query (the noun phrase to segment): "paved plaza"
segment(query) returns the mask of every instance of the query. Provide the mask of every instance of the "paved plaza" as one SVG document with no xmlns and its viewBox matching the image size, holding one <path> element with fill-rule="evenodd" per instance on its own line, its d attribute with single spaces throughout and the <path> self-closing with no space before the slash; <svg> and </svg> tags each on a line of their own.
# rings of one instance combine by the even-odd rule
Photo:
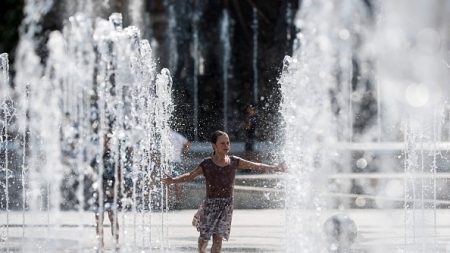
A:
<svg viewBox="0 0 450 253">
<path fill-rule="evenodd" d="M 95 234 L 95 221 L 92 213 L 63 212 L 51 213 L 32 213 L 12 212 L 8 214 L 2 211 L 1 215 L 2 233 L 2 240 L 0 246 L 0 252 L 95 252 L 96 241 Z M 411 235 L 411 231 L 405 230 L 405 212 L 401 210 L 370 210 L 326 211 L 322 216 L 324 220 L 337 213 L 345 213 L 356 223 L 358 231 L 357 239 L 352 246 L 351 252 L 450 252 L 450 211 L 442 210 L 422 212 L 416 210 L 412 215 L 428 217 L 432 224 L 436 221 L 437 226 L 421 227 L 429 230 L 426 234 L 436 235 L 426 238 L 420 238 L 419 232 L 415 235 L 419 243 L 405 245 L 405 234 Z M 164 214 L 132 213 L 124 213 L 120 214 L 121 236 L 121 244 L 118 252 L 196 252 L 196 243 L 198 234 L 190 222 L 195 210 L 176 210 Z M 287 252 L 284 247 L 285 237 L 285 214 L 284 209 L 271 209 L 247 210 L 235 209 L 230 241 L 223 243 L 223 252 Z M 116 252 L 110 231 L 109 222 L 105 219 L 105 238 L 106 252 Z M 21 224 L 25 218 L 25 227 Z"/>
</svg>

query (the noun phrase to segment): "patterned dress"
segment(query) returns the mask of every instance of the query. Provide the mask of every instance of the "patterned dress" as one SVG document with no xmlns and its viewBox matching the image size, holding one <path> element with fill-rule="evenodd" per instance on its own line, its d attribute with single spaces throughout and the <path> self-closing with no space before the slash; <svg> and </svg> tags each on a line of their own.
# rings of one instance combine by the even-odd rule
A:
<svg viewBox="0 0 450 253">
<path fill-rule="evenodd" d="M 206 198 L 200 205 L 198 210 L 193 219 L 193 224 L 200 233 L 200 238 L 204 240 L 209 240 L 214 233 L 220 235 L 228 241 L 230 232 L 233 209 L 233 192 L 236 168 L 238 168 L 240 158 L 234 156 L 230 156 L 230 164 L 226 166 L 222 167 L 213 162 L 212 158 L 205 158 L 200 165 L 202 168 L 206 183 Z"/>
</svg>

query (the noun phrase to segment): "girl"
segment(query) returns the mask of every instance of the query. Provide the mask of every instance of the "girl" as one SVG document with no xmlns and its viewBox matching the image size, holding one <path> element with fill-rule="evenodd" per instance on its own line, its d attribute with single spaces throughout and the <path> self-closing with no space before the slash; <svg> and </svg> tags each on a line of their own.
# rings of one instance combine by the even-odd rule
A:
<svg viewBox="0 0 450 253">
<path fill-rule="evenodd" d="M 206 182 L 206 199 L 203 201 L 194 217 L 193 224 L 200 233 L 198 241 L 198 247 L 199 253 L 206 253 L 207 244 L 211 237 L 213 238 L 212 253 L 220 253 L 223 239 L 228 240 L 230 232 L 233 208 L 233 193 L 235 174 L 237 169 L 248 169 L 265 172 L 270 172 L 285 171 L 284 166 L 275 166 L 251 162 L 235 156 L 229 156 L 230 146 L 230 141 L 227 133 L 220 131 L 215 131 L 211 138 L 212 147 L 214 151 L 211 157 L 204 159 L 193 171 L 174 177 L 167 176 L 161 180 L 167 185 L 185 182 L 192 180 L 200 174 L 204 175 Z"/>
</svg>

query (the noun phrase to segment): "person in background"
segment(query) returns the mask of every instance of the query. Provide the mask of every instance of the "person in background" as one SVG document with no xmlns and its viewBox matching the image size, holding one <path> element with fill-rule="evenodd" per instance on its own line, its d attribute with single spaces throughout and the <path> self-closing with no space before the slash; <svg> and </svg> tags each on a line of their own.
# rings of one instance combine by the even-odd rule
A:
<svg viewBox="0 0 450 253">
<path fill-rule="evenodd" d="M 116 167 L 117 164 L 114 157 L 111 145 L 112 139 L 111 134 L 107 134 L 104 136 L 103 149 L 103 153 L 101 157 L 98 155 L 92 160 L 91 165 L 98 177 L 102 176 L 102 185 L 97 187 L 94 193 L 95 206 L 96 233 L 101 248 L 104 248 L 104 240 L 103 227 L 104 213 L 106 210 L 111 226 L 111 232 L 115 240 L 116 248 L 119 248 L 119 224 L 117 214 L 121 181 L 121 173 L 120 166 Z M 100 175 L 100 168 L 102 168 L 102 172 Z M 102 198 L 102 204 L 100 201 Z"/>
<path fill-rule="evenodd" d="M 244 128 L 246 133 L 245 146 L 245 151 L 251 153 L 255 151 L 256 128 L 257 126 L 257 117 L 256 108 L 252 105 L 250 104 L 246 109 L 246 119 L 244 123 Z"/>
<path fill-rule="evenodd" d="M 212 155 L 204 159 L 195 169 L 190 172 L 174 177 L 166 175 L 162 180 L 163 183 L 169 185 L 190 181 L 201 174 L 205 177 L 206 185 L 206 199 L 201 203 L 197 212 L 194 216 L 192 223 L 200 233 L 198 241 L 198 251 L 201 253 L 206 253 L 207 244 L 212 236 L 213 242 L 211 253 L 220 253 L 222 246 L 222 240 L 229 240 L 233 209 L 233 193 L 236 169 L 249 169 L 262 172 L 284 172 L 286 168 L 282 165 L 270 165 L 248 161 L 236 156 L 228 155 L 230 148 L 230 141 L 227 133 L 220 131 L 215 131 L 212 135 L 210 140 L 213 150 Z"/>
</svg>

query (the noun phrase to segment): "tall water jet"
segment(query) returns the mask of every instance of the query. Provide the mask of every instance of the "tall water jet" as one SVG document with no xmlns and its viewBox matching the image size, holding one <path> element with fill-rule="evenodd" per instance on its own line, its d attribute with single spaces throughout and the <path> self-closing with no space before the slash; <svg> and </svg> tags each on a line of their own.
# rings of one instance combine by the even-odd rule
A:
<svg viewBox="0 0 450 253">
<path fill-rule="evenodd" d="M 229 84 L 228 85 L 229 71 L 231 54 L 230 31 L 230 23 L 228 10 L 226 7 L 223 11 L 220 29 L 220 38 L 222 45 L 223 54 L 222 59 L 222 66 L 223 98 L 223 128 L 226 132 L 228 129 L 228 116 Z"/>
<path fill-rule="evenodd" d="M 168 19 L 168 23 L 167 34 L 168 40 L 169 64 L 168 62 L 169 69 L 172 73 L 176 73 L 177 69 L 177 65 L 179 58 L 178 54 L 177 39 L 177 21 L 174 2 L 170 0 L 166 0 L 165 3 L 167 10 Z"/>
<path fill-rule="evenodd" d="M 339 250 L 336 245 L 325 246 L 322 227 L 324 207 L 336 207 L 365 206 L 368 199 L 374 200 L 373 207 L 384 208 L 403 207 L 403 237 L 395 249 L 404 252 L 438 252 L 442 247 L 437 231 L 439 203 L 447 203 L 444 192 L 446 175 L 438 174 L 446 170 L 442 165 L 448 157 L 443 151 L 448 149 L 448 133 L 442 130 L 448 125 L 448 87 L 449 75 L 447 54 L 449 49 L 448 20 L 449 3 L 441 1 L 379 1 L 375 3 L 360 1 L 344 1 L 337 3 L 322 1 L 304 1 L 295 23 L 302 30 L 297 36 L 297 45 L 291 58 L 286 58 L 283 73 L 280 79 L 283 97 L 282 112 L 286 122 L 285 159 L 291 169 L 286 179 L 287 251 L 292 252 L 300 248 L 304 252 L 324 252 L 328 250 Z M 342 187 L 327 178 L 330 173 L 359 171 L 364 173 L 369 166 L 378 175 L 377 184 L 356 184 L 358 177 L 361 182 L 376 175 L 342 175 L 353 182 L 352 189 L 347 189 L 339 196 L 332 193 Z M 364 154 L 375 157 L 368 167 Z M 354 198 L 354 204 L 346 204 L 346 197 Z M 370 248 L 374 251 L 384 249 L 381 245 Z M 353 164 L 352 159 L 357 156 L 362 157 Z M 364 127 L 361 127 L 361 118 L 365 118 Z M 396 189 L 397 194 L 384 188 Z"/>
<path fill-rule="evenodd" d="M 75 210 L 79 213 L 78 227 L 80 231 L 88 221 L 82 219 L 86 211 L 104 210 L 104 192 L 98 189 L 103 185 L 103 174 L 107 165 L 100 158 L 105 151 L 104 143 L 109 141 L 111 146 L 110 154 L 114 162 L 114 174 L 120 184 L 114 186 L 114 205 L 120 205 L 123 210 L 131 210 L 135 221 L 140 220 L 141 227 L 128 231 L 125 225 L 119 232 L 123 238 L 134 234 L 142 244 L 127 240 L 121 248 L 167 248 L 167 234 L 165 230 L 165 212 L 168 206 L 166 192 L 159 180 L 164 171 L 169 171 L 169 159 L 171 151 L 168 122 L 173 110 L 171 91 L 172 82 L 169 71 L 164 69 L 157 75 L 149 42 L 141 39 L 139 30 L 135 27 L 123 27 L 121 14 L 112 14 L 109 20 L 91 18 L 81 14 L 69 18 L 61 32 L 55 31 L 49 35 L 47 46 L 48 54 L 42 60 L 36 52 L 40 19 L 51 7 L 50 1 L 38 3 L 27 3 L 27 10 L 17 54 L 15 86 L 11 92 L 17 114 L 16 126 L 22 134 L 14 139 L 23 150 L 21 170 L 21 180 L 23 192 L 22 207 L 22 234 L 7 234 L 5 241 L 21 242 L 12 246 L 29 253 L 38 247 L 50 252 L 59 246 L 51 243 L 62 232 L 61 210 Z M 27 228 L 31 222 L 41 224 L 37 234 Z M 9 88 L 4 77 L 0 87 L 3 95 Z M 128 214 L 120 213 L 122 222 L 128 222 Z M 2 73 L 6 76 L 5 65 L 2 59 Z M 115 217 L 119 215 L 118 210 L 114 209 Z M 118 230 L 114 223 L 112 230 Z"/>
<path fill-rule="evenodd" d="M 1 235 L 2 238 L 8 238 L 9 234 L 9 229 L 10 195 L 9 191 L 10 183 L 10 177 L 14 177 L 10 168 L 10 152 L 12 140 L 10 133 L 10 128 L 14 115 L 9 79 L 9 67 L 8 54 L 4 53 L 0 55 L 0 90 L 3 92 L 0 96 L 0 120 L 1 124 L 0 133 L 0 156 L 2 159 L 0 174 L 4 175 L 4 182 L 0 182 L 2 193 L 1 206 L 6 212 L 6 222 L 4 230 L 2 228 Z M 5 247 L 9 250 L 8 243 Z"/>
<path fill-rule="evenodd" d="M 283 73 L 280 80 L 283 101 L 281 110 L 286 124 L 284 131 L 286 138 L 284 149 L 285 160 L 290 172 L 286 179 L 286 238 L 286 252 L 294 252 L 301 248 L 303 252 L 324 252 L 326 248 L 321 231 L 320 217 L 322 209 L 327 206 L 322 194 L 326 187 L 326 180 L 324 175 L 328 174 L 331 167 L 335 151 L 331 148 L 338 138 L 335 127 L 336 118 L 332 113 L 329 93 L 334 84 L 332 75 L 335 61 L 331 44 L 331 25 L 320 20 L 333 14 L 333 6 L 329 2 L 304 2 L 303 11 L 309 8 L 316 10 L 314 14 L 307 11 L 300 13 L 302 20 L 302 34 L 298 35 L 298 47 L 294 52 L 293 56 L 285 58 Z"/>
<path fill-rule="evenodd" d="M 193 123 L 194 141 L 198 141 L 198 128 L 199 120 L 198 122 L 199 114 L 199 97 L 198 99 L 199 93 L 198 81 L 199 63 L 200 59 L 199 46 L 199 32 L 200 10 L 200 2 L 196 0 L 194 3 L 192 15 L 192 28 L 193 32 L 192 36 L 192 44 L 193 50 L 192 48 L 193 68 L 193 91 L 192 89 L 193 95 Z"/>
<path fill-rule="evenodd" d="M 129 3 L 128 10 L 130 18 L 130 25 L 132 25 L 136 27 L 141 31 L 145 31 L 145 26 L 144 28 L 145 21 L 143 18 L 145 15 L 145 5 L 143 0 L 130 0 Z"/>
<path fill-rule="evenodd" d="M 23 150 L 22 154 L 21 178 L 23 190 L 22 203 L 22 241 L 27 237 L 26 225 L 29 220 L 24 211 L 31 209 L 38 212 L 43 210 L 45 204 L 44 201 L 48 201 L 45 195 L 41 195 L 41 190 L 49 190 L 49 181 L 44 179 L 47 184 L 41 185 L 39 181 L 39 174 L 37 171 L 43 161 L 38 133 L 32 133 L 37 129 L 28 125 L 28 117 L 34 117 L 39 118 L 39 112 L 37 112 L 30 106 L 29 99 L 33 96 L 34 88 L 30 87 L 40 86 L 43 69 L 40 58 L 36 53 L 38 46 L 37 44 L 42 43 L 41 30 L 41 25 L 42 17 L 50 11 L 53 1 L 27 1 L 24 10 L 24 15 L 18 48 L 16 54 L 16 59 L 15 66 L 16 72 L 14 93 L 17 94 L 15 98 L 17 113 L 17 125 L 23 137 L 18 143 Z M 43 224 L 49 225 L 49 215 L 41 215 L 39 221 Z M 49 237 L 49 230 L 47 229 L 41 233 L 48 239 Z M 42 169 L 48 172 L 48 167 Z M 41 243 L 38 247 L 45 247 Z M 54 150 L 54 146 L 49 148 Z M 48 204 L 45 208 L 49 208 Z"/>
<path fill-rule="evenodd" d="M 405 216 L 404 225 L 404 246 L 402 250 L 420 252 L 437 252 L 439 247 L 436 228 L 439 223 L 436 212 L 440 199 L 446 195 L 440 190 L 445 183 L 445 177 L 438 174 L 446 170 L 439 161 L 447 156 L 441 151 L 449 149 L 447 144 L 449 137 L 444 133 L 443 129 L 448 123 L 447 113 L 448 109 L 449 75 L 449 68 L 446 63 L 445 56 L 450 47 L 448 10 L 450 6 L 447 2 L 439 1 L 427 1 L 417 0 L 392 2 L 386 1 L 380 1 L 377 6 L 379 10 L 379 21 L 374 28 L 374 32 L 368 36 L 368 43 L 365 52 L 376 60 L 376 74 L 377 82 L 380 86 L 380 95 L 383 99 L 382 107 L 383 111 L 383 126 L 395 125 L 400 127 L 393 129 L 382 128 L 383 135 L 404 143 L 403 158 L 405 176 L 403 188 Z M 387 38 L 382 41 L 380 36 Z"/>
<path fill-rule="evenodd" d="M 257 8 L 254 5 L 252 8 L 252 40 L 252 59 L 253 81 L 253 87 L 252 91 L 253 95 L 252 104 L 256 105 L 258 101 L 258 76 L 259 72 L 258 65 L 258 37 L 259 33 L 258 12 Z"/>
<path fill-rule="evenodd" d="M 295 34 L 292 33 L 292 30 L 294 18 L 294 13 L 295 15 L 291 2 L 287 2 L 286 5 L 285 19 L 286 23 L 286 40 L 287 44 L 286 45 L 286 49 L 285 54 L 289 54 L 288 53 L 290 46 L 289 46 L 293 37 Z"/>
</svg>

